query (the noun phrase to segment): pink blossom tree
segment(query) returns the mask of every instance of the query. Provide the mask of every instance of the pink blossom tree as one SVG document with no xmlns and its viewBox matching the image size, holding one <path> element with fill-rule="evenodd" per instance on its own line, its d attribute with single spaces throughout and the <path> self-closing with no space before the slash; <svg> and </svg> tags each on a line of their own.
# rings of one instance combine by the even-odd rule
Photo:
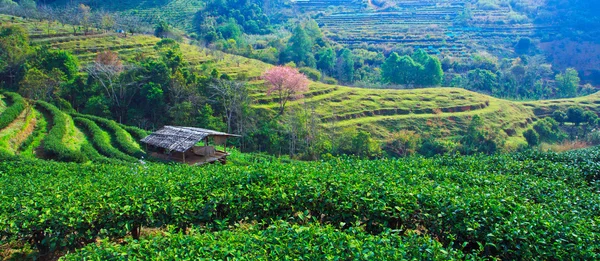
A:
<svg viewBox="0 0 600 261">
<path fill-rule="evenodd" d="M 283 114 L 287 102 L 293 99 L 302 98 L 304 92 L 308 91 L 309 81 L 305 75 L 301 73 L 295 68 L 284 66 L 277 66 L 266 71 L 261 78 L 266 81 L 266 83 L 269 88 L 267 91 L 267 95 L 274 95 L 278 98 L 279 106 L 279 115 Z"/>
</svg>

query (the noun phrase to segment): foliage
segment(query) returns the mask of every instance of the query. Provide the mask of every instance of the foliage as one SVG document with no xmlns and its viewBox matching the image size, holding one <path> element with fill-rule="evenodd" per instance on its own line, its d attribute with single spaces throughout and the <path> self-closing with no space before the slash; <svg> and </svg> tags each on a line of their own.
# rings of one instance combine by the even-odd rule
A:
<svg viewBox="0 0 600 261">
<path fill-rule="evenodd" d="M 75 114 L 78 118 L 86 118 L 93 121 L 98 124 L 105 129 L 110 131 L 110 132 L 114 137 L 116 142 L 117 148 L 124 152 L 126 154 L 138 158 L 145 155 L 145 152 L 141 150 L 135 141 L 127 131 L 114 121 L 99 117 L 96 116 Z M 83 124 L 87 126 L 90 131 L 94 134 L 98 133 L 93 125 L 91 125 L 85 121 L 82 121 Z"/>
<path fill-rule="evenodd" d="M 56 68 L 52 70 L 48 75 L 35 67 L 28 70 L 27 71 L 23 79 L 21 80 L 19 88 L 19 93 L 27 98 L 37 100 L 42 100 L 49 101 L 56 97 L 60 90 L 60 86 L 63 82 L 65 78 L 63 72 Z"/>
<path fill-rule="evenodd" d="M 533 125 L 533 129 L 539 134 L 539 140 L 543 142 L 558 142 L 563 140 L 567 138 L 566 134 L 559 129 L 559 123 L 549 117 L 544 118 L 538 121 Z"/>
<path fill-rule="evenodd" d="M 350 83 L 354 82 L 355 66 L 354 56 L 349 49 L 344 48 L 340 52 L 337 59 L 335 68 L 336 68 L 338 79 L 345 83 Z"/>
<path fill-rule="evenodd" d="M 131 162 L 135 162 L 136 158 L 130 156 L 122 152 L 115 148 L 111 144 L 111 138 L 109 134 L 105 132 L 95 123 L 91 120 L 81 117 L 77 117 L 73 119 L 77 125 L 85 129 L 89 135 L 94 146 L 99 152 L 107 157 Z"/>
<path fill-rule="evenodd" d="M 416 134 L 416 132 L 412 131 L 402 130 L 396 133 L 395 133 L 389 138 L 384 146 L 384 150 L 390 155 L 397 157 L 403 157 L 412 155 L 416 153 L 418 149 L 421 144 L 420 135 Z"/>
<path fill-rule="evenodd" d="M 301 67 L 300 69 L 299 67 L 299 72 L 303 74 L 313 81 L 318 81 L 320 80 L 322 75 L 321 74 L 319 71 L 309 67 Z"/>
<path fill-rule="evenodd" d="M 10 98 L 12 103 L 7 109 L 0 113 L 0 130 L 4 129 L 18 117 L 23 111 L 27 106 L 25 101 L 19 94 L 8 92 L 2 94 Z"/>
<path fill-rule="evenodd" d="M 388 228 L 407 238 L 413 230 L 435 239 L 447 247 L 493 259 L 598 259 L 597 195 L 594 184 L 598 180 L 597 149 L 570 154 L 534 153 L 489 156 L 418 158 L 370 161 L 344 158 L 323 162 L 297 162 L 285 163 L 271 161 L 245 166 L 206 166 L 201 172 L 195 167 L 154 164 L 73 164 L 9 158 L 0 162 L 0 186 L 4 188 L 0 198 L 0 233 L 2 242 L 30 240 L 42 252 L 73 248 L 100 238 L 119 239 L 131 232 L 139 236 L 139 228 L 172 226 L 184 233 L 196 225 L 215 230 L 257 222 L 263 230 L 282 220 L 302 225 L 313 222 L 330 225 L 348 234 L 362 226 L 368 234 L 383 236 L 381 240 L 391 240 Z"/>
<path fill-rule="evenodd" d="M 315 67 L 316 63 L 313 52 L 312 53 L 313 42 L 302 25 L 297 25 L 293 32 L 293 34 L 288 42 L 288 47 L 286 51 L 282 53 L 283 59 L 280 59 L 280 62 L 284 63 L 292 61 L 301 67 L 307 66 L 308 67 Z"/>
<path fill-rule="evenodd" d="M 536 146 L 539 144 L 540 140 L 539 134 L 534 130 L 532 129 L 527 129 L 523 134 L 529 146 L 534 147 L 532 146 Z"/>
<path fill-rule="evenodd" d="M 267 95 L 275 95 L 280 105 L 279 108 L 279 114 L 283 114 L 287 102 L 292 99 L 301 98 L 304 92 L 308 91 L 309 87 L 308 86 L 309 82 L 306 76 L 302 74 L 295 68 L 284 66 L 277 66 L 266 71 L 261 77 L 266 83 L 269 88 L 267 91 Z"/>
<path fill-rule="evenodd" d="M 50 129 L 43 141 L 43 147 L 44 151 L 47 155 L 47 157 L 61 161 L 72 162 L 83 162 L 87 160 L 84 154 L 80 153 L 79 151 L 75 151 L 65 146 L 63 139 L 67 131 L 67 117 L 69 117 L 53 105 L 43 101 L 37 101 L 36 103 L 37 107 L 48 115 L 53 118 L 49 122 Z"/>
<path fill-rule="evenodd" d="M 23 69 L 23 63 L 25 62 L 31 51 L 29 44 L 29 37 L 26 31 L 22 27 L 14 25 L 9 26 L 0 26 L 0 70 L 2 82 L 3 82 L 9 87 L 14 88 L 16 83 L 19 82 L 18 76 L 18 72 Z"/>
<path fill-rule="evenodd" d="M 394 51 L 386 60 L 382 66 L 381 74 L 384 81 L 393 84 L 415 84 L 421 86 L 435 86 L 441 84 L 443 77 L 443 72 L 441 63 L 437 57 L 430 56 L 421 49 L 418 49 L 412 56 L 400 56 Z"/>
<path fill-rule="evenodd" d="M 65 260 L 98 259 L 103 260 L 109 259 L 117 261 L 121 258 L 150 259 L 160 253 L 162 258 L 173 259 L 207 259 L 224 260 L 228 259 L 245 260 L 286 260 L 297 259 L 324 260 L 334 257 L 342 257 L 353 260 L 399 260 L 403 259 L 438 260 L 461 259 L 468 257 L 476 261 L 474 256 L 464 254 L 457 250 L 444 246 L 428 236 L 421 236 L 416 233 L 411 233 L 404 237 L 390 231 L 377 235 L 371 235 L 358 229 L 351 229 L 344 231 L 338 230 L 331 226 L 321 226 L 317 224 L 296 225 L 285 222 L 278 222 L 263 229 L 257 225 L 241 227 L 231 231 L 226 230 L 214 232 L 204 231 L 193 231 L 188 235 L 174 231 L 145 238 L 139 241 L 128 240 L 125 246 L 104 241 L 99 245 L 91 245 L 65 257 Z"/>
<path fill-rule="evenodd" d="M 580 79 L 576 70 L 572 68 L 568 68 L 565 72 L 560 74 L 556 75 L 555 79 L 557 87 L 560 93 L 560 97 L 575 97 L 577 94 L 578 88 L 580 81 Z"/>
<path fill-rule="evenodd" d="M 483 120 L 479 115 L 475 115 L 471 120 L 467 129 L 466 132 L 461 139 L 461 145 L 460 151 L 466 155 L 480 153 L 491 154 L 499 151 L 502 146 L 504 141 L 500 138 L 498 133 L 485 129 L 484 125 Z"/>
</svg>

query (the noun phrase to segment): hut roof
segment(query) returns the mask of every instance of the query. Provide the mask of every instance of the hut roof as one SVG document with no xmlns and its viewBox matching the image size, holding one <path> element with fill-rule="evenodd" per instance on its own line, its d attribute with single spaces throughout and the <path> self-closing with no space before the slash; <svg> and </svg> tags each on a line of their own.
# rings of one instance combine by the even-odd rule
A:
<svg viewBox="0 0 600 261">
<path fill-rule="evenodd" d="M 164 148 L 170 151 L 184 152 L 191 148 L 200 141 L 209 136 L 234 137 L 238 137 L 240 136 L 206 129 L 189 127 L 166 126 L 161 129 L 152 133 L 140 141 L 156 147 Z"/>
</svg>

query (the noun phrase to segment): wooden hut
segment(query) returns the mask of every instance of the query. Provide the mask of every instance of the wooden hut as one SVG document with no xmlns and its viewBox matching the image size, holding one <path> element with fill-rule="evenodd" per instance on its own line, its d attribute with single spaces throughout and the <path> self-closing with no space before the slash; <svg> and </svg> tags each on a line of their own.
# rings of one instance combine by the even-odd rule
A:
<svg viewBox="0 0 600 261">
<path fill-rule="evenodd" d="M 189 127 L 166 126 L 161 129 L 142 139 L 141 142 L 145 143 L 147 151 L 151 152 L 150 155 L 154 157 L 166 160 L 176 161 L 191 165 L 201 165 L 207 163 L 221 162 L 225 165 L 227 156 L 230 155 L 226 150 L 227 138 L 232 137 L 239 137 L 241 136 L 206 129 Z M 223 145 L 224 151 L 217 150 L 209 144 L 211 140 L 216 145 Z M 198 146 L 202 141 L 204 146 Z"/>
</svg>

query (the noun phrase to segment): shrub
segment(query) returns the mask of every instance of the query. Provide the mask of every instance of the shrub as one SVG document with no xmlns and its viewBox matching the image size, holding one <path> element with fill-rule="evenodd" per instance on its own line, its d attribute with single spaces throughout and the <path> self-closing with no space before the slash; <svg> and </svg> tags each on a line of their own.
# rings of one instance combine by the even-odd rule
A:
<svg viewBox="0 0 600 261">
<path fill-rule="evenodd" d="M 11 99 L 12 105 L 8 107 L 5 111 L 0 114 L 0 129 L 4 129 L 18 117 L 22 113 L 26 106 L 25 100 L 17 93 L 8 92 L 3 94 Z"/>
<path fill-rule="evenodd" d="M 523 133 L 524 136 L 528 144 L 533 147 L 534 146 L 538 145 L 539 143 L 540 138 L 538 133 L 534 130 L 533 129 L 529 129 Z"/>
<path fill-rule="evenodd" d="M 140 140 L 144 138 L 150 134 L 145 130 L 133 126 L 121 125 L 120 126 L 131 134 L 135 139 Z"/>
<path fill-rule="evenodd" d="M 44 151 L 49 158 L 55 159 L 61 161 L 84 162 L 88 159 L 79 151 L 75 151 L 70 149 L 64 145 L 63 140 L 67 130 L 67 119 L 68 115 L 65 114 L 56 107 L 55 106 L 43 101 L 37 101 L 36 103 L 40 110 L 44 111 L 53 117 L 50 126 L 52 126 L 48 134 L 43 141 Z"/>
<path fill-rule="evenodd" d="M 384 150 L 390 155 L 397 157 L 402 157 L 411 155 L 415 153 L 419 147 L 421 143 L 420 136 L 413 131 L 401 130 L 401 132 L 393 133 L 384 146 Z"/>
<path fill-rule="evenodd" d="M 334 85 L 337 85 L 338 83 L 339 82 L 335 79 L 331 77 L 324 77 L 323 79 L 323 83 Z"/>
<path fill-rule="evenodd" d="M 299 72 L 305 75 L 310 79 L 314 81 L 318 81 L 320 80 L 322 76 L 320 72 L 318 70 L 308 67 L 303 67 L 299 69 Z"/>
<path fill-rule="evenodd" d="M 74 119 L 78 126 L 83 127 L 87 132 L 91 138 L 92 142 L 97 150 L 104 155 L 108 157 L 134 162 L 134 161 L 138 160 L 118 150 L 112 146 L 110 140 L 110 136 L 106 133 L 95 123 L 91 120 L 79 117 L 74 118 Z"/>
<path fill-rule="evenodd" d="M 117 123 L 114 121 L 99 117 L 95 116 L 87 115 L 77 115 L 77 117 L 83 117 L 94 121 L 101 126 L 106 129 L 111 131 L 114 135 L 115 139 L 115 143 L 118 148 L 127 154 L 136 157 L 140 157 L 146 154 L 138 147 L 134 145 L 134 141 L 131 135 Z"/>
</svg>

